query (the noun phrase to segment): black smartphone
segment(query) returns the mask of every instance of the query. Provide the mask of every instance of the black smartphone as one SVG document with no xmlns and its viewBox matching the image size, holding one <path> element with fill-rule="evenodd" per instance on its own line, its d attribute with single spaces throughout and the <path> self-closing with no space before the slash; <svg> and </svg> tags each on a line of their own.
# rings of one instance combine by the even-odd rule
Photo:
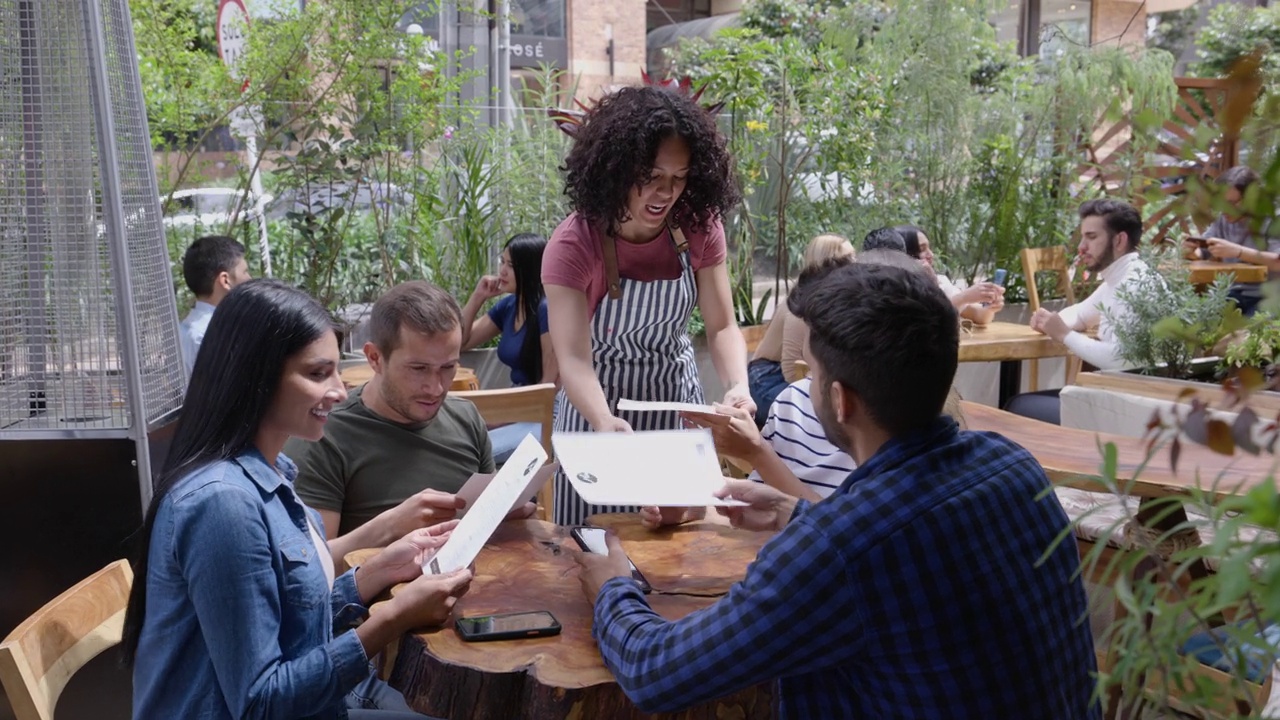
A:
<svg viewBox="0 0 1280 720">
<path fill-rule="evenodd" d="M 464 640 L 473 642 L 553 636 L 560 634 L 562 626 L 549 611 L 532 611 L 459 618 L 455 622 L 456 630 Z"/>
<path fill-rule="evenodd" d="M 603 528 L 588 526 L 576 526 L 570 529 L 570 534 L 582 550 L 596 554 L 607 555 L 608 551 L 605 538 L 606 532 Z M 643 593 L 650 593 L 652 588 L 645 577 L 628 558 L 632 579 L 636 581 L 641 588 Z"/>
<path fill-rule="evenodd" d="M 1007 279 L 1007 271 L 1002 268 L 996 270 L 991 281 L 994 284 L 1004 287 Z"/>
<path fill-rule="evenodd" d="M 1188 236 L 1186 240 L 1195 244 L 1201 249 L 1207 249 L 1208 245 L 1208 240 L 1206 237 L 1198 236 Z"/>
</svg>

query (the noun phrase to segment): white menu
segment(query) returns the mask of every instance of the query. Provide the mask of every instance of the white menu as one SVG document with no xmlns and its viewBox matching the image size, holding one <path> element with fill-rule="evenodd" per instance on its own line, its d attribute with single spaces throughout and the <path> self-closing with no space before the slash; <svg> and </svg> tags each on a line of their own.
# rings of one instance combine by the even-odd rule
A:
<svg viewBox="0 0 1280 720">
<path fill-rule="evenodd" d="M 575 489 L 587 503 L 603 505 L 678 506 L 741 505 L 741 502 L 716 498 L 713 493 L 725 485 L 710 429 L 701 428 L 690 430 L 656 431 L 628 433 L 561 433 L 553 435 L 553 445 L 562 469 Z"/>
<path fill-rule="evenodd" d="M 520 501 L 532 478 L 547 460 L 546 452 L 532 434 L 528 434 L 465 515 L 461 518 L 443 547 L 423 564 L 423 574 L 444 574 L 467 567 L 477 556 L 484 545 L 514 505 Z"/>
</svg>

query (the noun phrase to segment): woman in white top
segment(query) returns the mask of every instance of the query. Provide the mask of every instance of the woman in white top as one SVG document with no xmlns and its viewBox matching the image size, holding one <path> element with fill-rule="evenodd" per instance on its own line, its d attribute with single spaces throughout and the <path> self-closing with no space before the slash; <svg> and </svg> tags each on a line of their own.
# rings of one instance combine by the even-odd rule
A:
<svg viewBox="0 0 1280 720">
<path fill-rule="evenodd" d="M 748 367 L 749 392 L 757 407 L 754 417 L 757 427 L 762 427 L 777 396 L 788 384 L 800 379 L 801 375 L 796 368 L 796 362 L 801 360 L 807 331 L 804 324 L 791 318 L 785 302 L 778 298 L 773 316 Z M 855 252 L 851 243 L 844 237 L 833 234 L 823 234 L 814 238 L 805 249 L 802 260 L 802 270 L 820 265 L 831 257 L 853 257 Z"/>
<path fill-rule="evenodd" d="M 930 248 L 929 239 L 921 229 L 913 225 L 902 225 L 894 228 L 903 238 L 906 244 L 907 253 L 917 260 L 934 274 L 940 287 L 946 294 L 962 317 L 980 325 L 989 324 L 999 310 L 1003 308 L 1004 287 L 990 282 L 978 282 L 963 290 L 943 275 L 938 275 L 934 267 L 934 255 Z"/>
</svg>

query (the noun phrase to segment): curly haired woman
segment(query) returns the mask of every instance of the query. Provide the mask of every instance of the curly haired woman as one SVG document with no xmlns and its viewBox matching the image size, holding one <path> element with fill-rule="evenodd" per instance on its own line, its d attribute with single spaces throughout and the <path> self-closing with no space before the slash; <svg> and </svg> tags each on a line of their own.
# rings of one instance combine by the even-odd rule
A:
<svg viewBox="0 0 1280 720">
<path fill-rule="evenodd" d="M 562 169 L 574 212 L 556 228 L 545 251 L 542 270 L 552 341 L 563 385 L 555 427 L 556 432 L 656 430 L 682 427 L 677 414 L 617 412 L 618 399 L 705 403 L 686 325 L 695 306 L 701 309 L 712 359 L 726 392 L 723 403 L 755 412 L 748 389 L 746 345 L 733 317 L 722 216 L 742 199 L 732 177 L 732 161 L 712 116 L 686 95 L 655 86 L 627 87 L 601 100 L 584 119 Z M 628 511 L 635 509 L 587 506 L 561 474 L 556 480 L 554 519 L 559 524 L 577 524 L 590 513 Z M 679 522 L 686 513 L 676 509 L 661 512 L 661 522 Z M 660 522 L 650 511 L 647 522 Z"/>
</svg>

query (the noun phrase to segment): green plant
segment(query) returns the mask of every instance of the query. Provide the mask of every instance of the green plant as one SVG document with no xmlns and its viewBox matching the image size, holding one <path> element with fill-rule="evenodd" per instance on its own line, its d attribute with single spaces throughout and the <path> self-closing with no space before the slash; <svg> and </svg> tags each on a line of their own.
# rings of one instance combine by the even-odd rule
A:
<svg viewBox="0 0 1280 720">
<path fill-rule="evenodd" d="M 1151 269 L 1138 273 L 1134 279 L 1117 290 L 1118 304 L 1123 304 L 1124 312 L 1103 308 L 1113 326 L 1118 343 L 1118 353 L 1127 363 L 1144 371 L 1176 378 L 1186 377 L 1194 358 L 1201 356 L 1224 337 L 1244 324 L 1239 312 L 1227 295 L 1230 285 L 1229 278 L 1220 277 L 1202 293 L 1191 284 L 1185 265 L 1174 265 L 1170 254 L 1148 248 L 1141 255 L 1150 268 L 1161 267 L 1161 272 Z"/>
<path fill-rule="evenodd" d="M 1256 7 L 1240 3 L 1220 3 L 1209 11 L 1206 24 L 1195 37 L 1199 60 L 1192 69 L 1200 77 L 1226 77 L 1239 60 L 1258 51 L 1262 51 L 1262 80 L 1273 89 L 1280 81 L 1280 6 Z"/>
<path fill-rule="evenodd" d="M 1228 345 L 1223 357 L 1223 366 L 1229 368 L 1240 368 L 1244 367 L 1265 368 L 1275 363 L 1277 354 L 1280 353 L 1280 320 L 1268 314 L 1260 313 L 1250 319 L 1246 327 L 1247 331 L 1241 339 Z"/>
</svg>

